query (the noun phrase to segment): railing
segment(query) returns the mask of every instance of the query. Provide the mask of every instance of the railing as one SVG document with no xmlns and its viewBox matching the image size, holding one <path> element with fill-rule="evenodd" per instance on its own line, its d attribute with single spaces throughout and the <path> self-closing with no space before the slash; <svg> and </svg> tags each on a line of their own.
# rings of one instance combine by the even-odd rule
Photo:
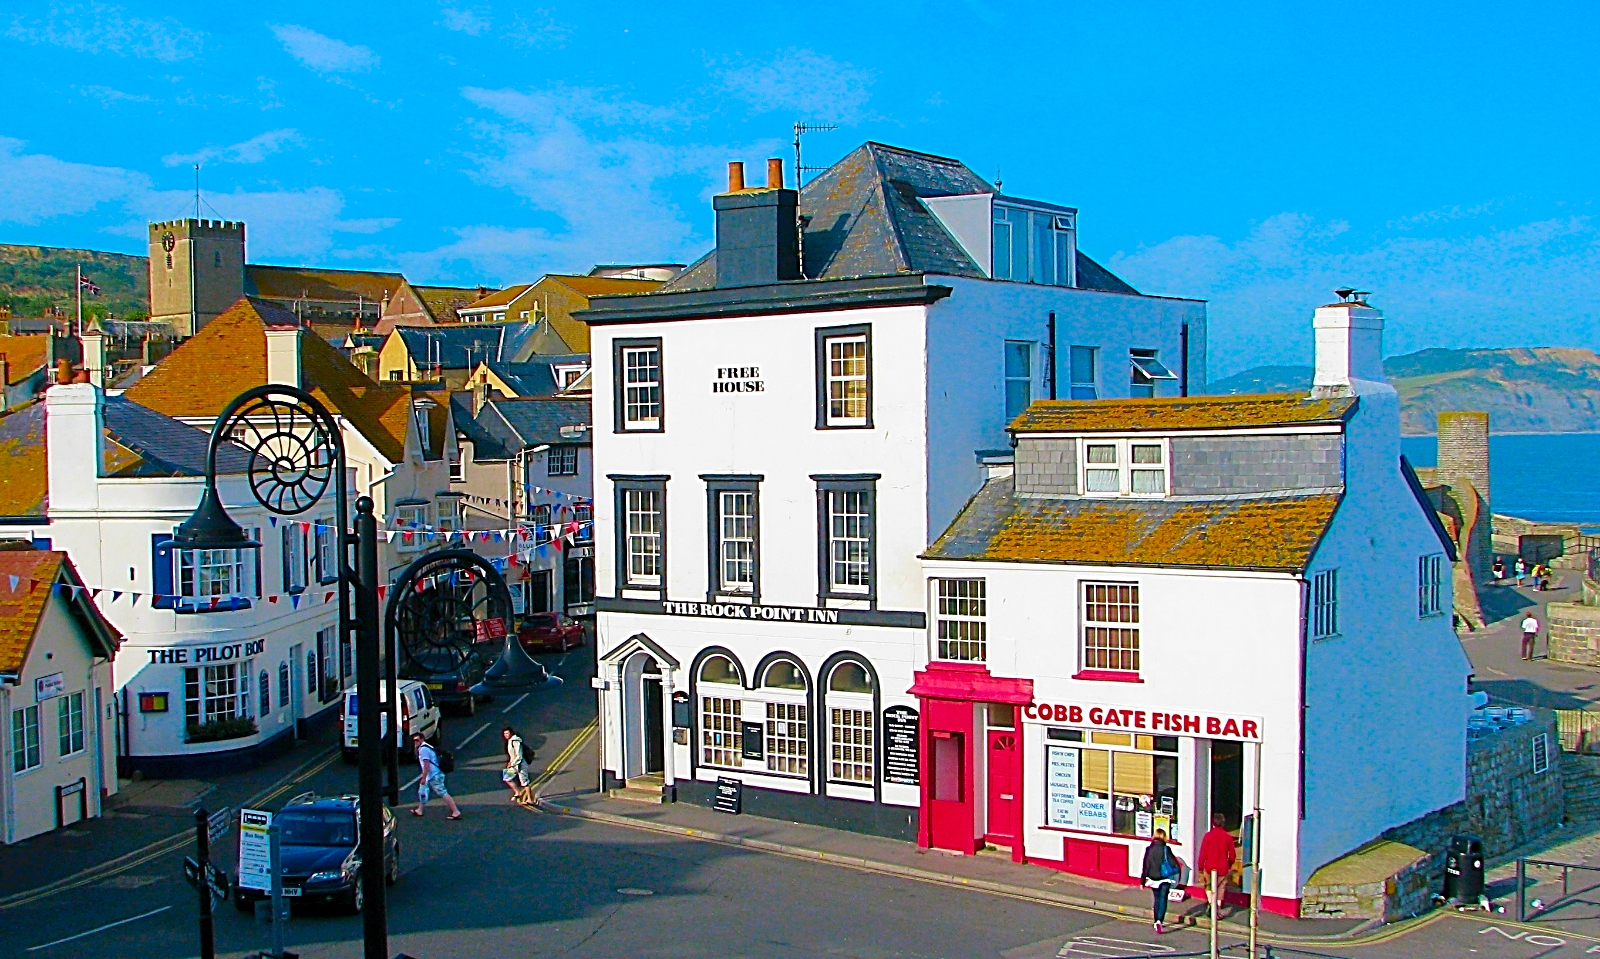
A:
<svg viewBox="0 0 1600 959">
<path fill-rule="evenodd" d="M 1567 536 L 1563 538 L 1563 555 L 1569 555 L 1574 553 L 1595 551 L 1600 550 L 1600 535 L 1581 534 L 1576 536 Z"/>
<path fill-rule="evenodd" d="M 1550 904 L 1540 903 L 1534 914 L 1549 912 L 1553 906 L 1566 900 L 1570 894 L 1570 873 L 1575 870 L 1600 874 L 1600 866 L 1593 866 L 1532 859 L 1518 858 L 1516 870 L 1517 900 L 1516 916 L 1519 923 L 1528 919 L 1526 895 L 1526 871 L 1528 866 L 1552 869 L 1559 868 L 1561 872 L 1562 893 L 1561 898 Z"/>
<path fill-rule="evenodd" d="M 1560 746 L 1563 752 L 1592 755 L 1600 754 L 1600 711 L 1595 711 L 1572 709 L 1556 709 Z"/>
</svg>

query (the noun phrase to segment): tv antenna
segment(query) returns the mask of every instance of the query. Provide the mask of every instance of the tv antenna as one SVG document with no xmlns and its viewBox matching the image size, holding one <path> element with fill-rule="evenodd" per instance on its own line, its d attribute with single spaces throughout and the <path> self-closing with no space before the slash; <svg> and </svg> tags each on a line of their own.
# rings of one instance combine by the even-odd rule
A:
<svg viewBox="0 0 1600 959">
<path fill-rule="evenodd" d="M 814 172 L 821 172 L 826 167 L 809 167 L 802 164 L 802 149 L 801 144 L 803 134 L 817 132 L 830 132 L 838 129 L 837 125 L 831 124 L 809 124 L 797 121 L 793 124 L 794 136 L 793 144 L 795 156 L 795 175 L 797 192 L 803 186 L 804 176 L 807 171 Z"/>
</svg>

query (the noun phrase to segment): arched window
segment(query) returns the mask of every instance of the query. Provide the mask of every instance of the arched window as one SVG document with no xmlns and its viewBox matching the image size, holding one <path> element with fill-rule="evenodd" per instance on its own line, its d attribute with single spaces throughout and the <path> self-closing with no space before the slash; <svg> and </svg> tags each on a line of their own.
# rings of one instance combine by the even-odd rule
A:
<svg viewBox="0 0 1600 959">
<path fill-rule="evenodd" d="M 742 706 L 740 682 L 736 665 L 726 656 L 715 655 L 707 658 L 701 665 L 698 680 L 702 684 L 732 687 L 727 689 L 699 688 L 700 710 L 701 764 L 738 769 L 741 764 L 742 742 Z"/>
<path fill-rule="evenodd" d="M 785 775 L 808 776 L 810 771 L 809 758 L 809 709 L 807 699 L 808 684 L 804 673 L 795 662 L 780 659 L 770 663 L 762 677 L 762 692 L 765 715 L 765 763 L 768 771 Z"/>
<path fill-rule="evenodd" d="M 872 676 L 861 663 L 845 661 L 835 665 L 828 678 L 827 692 L 828 746 L 829 750 L 827 776 L 830 782 L 871 786 L 875 779 L 875 717 Z"/>
<path fill-rule="evenodd" d="M 262 670 L 259 675 L 259 716 L 264 717 L 270 713 L 271 705 L 271 690 L 268 671 Z"/>
</svg>

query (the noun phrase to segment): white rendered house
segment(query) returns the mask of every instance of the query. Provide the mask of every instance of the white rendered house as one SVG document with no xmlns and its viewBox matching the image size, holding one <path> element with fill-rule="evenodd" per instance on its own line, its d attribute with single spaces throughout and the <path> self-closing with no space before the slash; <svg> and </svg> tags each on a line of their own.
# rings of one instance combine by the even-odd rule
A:
<svg viewBox="0 0 1600 959">
<path fill-rule="evenodd" d="M 741 170 L 716 200 L 718 248 L 655 293 L 593 300 L 587 313 L 593 354 L 596 591 L 605 782 L 647 779 L 668 797 L 708 802 L 719 778 L 740 781 L 747 810 L 914 839 L 921 800 L 915 757 L 903 749 L 919 700 L 910 690 L 925 647 L 926 593 L 918 556 L 984 481 L 978 452 L 1006 447 L 1008 421 L 1038 397 L 1172 395 L 1204 388 L 1205 307 L 1202 302 L 1140 295 L 1077 251 L 1075 209 L 1003 196 L 957 161 L 868 143 L 797 192 L 782 188 L 779 168 L 764 188 L 744 189 Z"/>
<path fill-rule="evenodd" d="M 1468 662 L 1451 627 L 1450 544 L 1400 453 L 1398 399 L 1381 368 L 1382 314 L 1363 302 L 1349 300 L 1316 310 L 1317 366 L 1313 393 L 1169 400 L 1036 403 L 1010 426 L 1016 449 L 924 556 L 930 621 L 914 689 L 921 701 L 924 768 L 919 843 L 968 853 L 988 843 L 1009 847 L 1013 858 L 1121 882 L 1135 882 L 1144 849 L 1156 829 L 1166 833 L 1191 865 L 1213 812 L 1237 833 L 1244 817 L 1260 811 L 1264 903 L 1269 909 L 1295 916 L 1303 885 L 1317 868 L 1403 824 L 1465 796 Z"/>
</svg>

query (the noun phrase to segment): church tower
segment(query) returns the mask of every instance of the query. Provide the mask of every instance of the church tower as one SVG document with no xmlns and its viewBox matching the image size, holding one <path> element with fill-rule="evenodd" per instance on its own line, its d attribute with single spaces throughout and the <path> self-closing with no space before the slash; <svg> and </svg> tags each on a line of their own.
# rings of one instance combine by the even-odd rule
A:
<svg viewBox="0 0 1600 959">
<path fill-rule="evenodd" d="M 149 224 L 149 278 L 151 321 L 171 323 L 179 338 L 189 338 L 208 322 L 243 296 L 245 256 L 245 223 L 194 218 Z"/>
</svg>

